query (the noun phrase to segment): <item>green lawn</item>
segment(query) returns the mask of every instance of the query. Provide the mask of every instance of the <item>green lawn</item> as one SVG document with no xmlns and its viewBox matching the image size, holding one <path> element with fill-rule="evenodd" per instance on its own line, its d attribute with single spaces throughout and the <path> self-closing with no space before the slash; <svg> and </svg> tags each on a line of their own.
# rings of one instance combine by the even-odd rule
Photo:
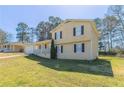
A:
<svg viewBox="0 0 124 93">
<path fill-rule="evenodd" d="M 31 55 L 32 56 L 22 56 L 14 58 L 2 59 L 0 59 L 0 86 L 124 86 L 124 59 L 115 57 L 99 57 L 99 60 L 96 60 L 92 62 L 83 61 L 69 60 L 54 60 L 46 59 Z"/>
</svg>

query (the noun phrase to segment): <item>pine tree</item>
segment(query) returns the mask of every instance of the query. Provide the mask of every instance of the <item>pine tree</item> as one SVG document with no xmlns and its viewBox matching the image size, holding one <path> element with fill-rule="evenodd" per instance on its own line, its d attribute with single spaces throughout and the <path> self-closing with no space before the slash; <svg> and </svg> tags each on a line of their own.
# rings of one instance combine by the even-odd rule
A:
<svg viewBox="0 0 124 93">
<path fill-rule="evenodd" d="M 51 59 L 56 59 L 57 58 L 56 51 L 54 44 L 54 40 L 52 38 L 51 47 Z"/>
</svg>

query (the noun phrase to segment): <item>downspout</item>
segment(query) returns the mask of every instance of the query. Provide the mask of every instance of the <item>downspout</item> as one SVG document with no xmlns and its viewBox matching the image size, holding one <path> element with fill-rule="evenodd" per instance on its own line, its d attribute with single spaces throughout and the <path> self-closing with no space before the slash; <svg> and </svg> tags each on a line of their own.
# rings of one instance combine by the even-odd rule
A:
<svg viewBox="0 0 124 93">
<path fill-rule="evenodd" d="M 92 55 L 93 57 L 92 52 L 92 40 L 91 38 L 90 47 L 90 60 L 92 60 Z"/>
</svg>

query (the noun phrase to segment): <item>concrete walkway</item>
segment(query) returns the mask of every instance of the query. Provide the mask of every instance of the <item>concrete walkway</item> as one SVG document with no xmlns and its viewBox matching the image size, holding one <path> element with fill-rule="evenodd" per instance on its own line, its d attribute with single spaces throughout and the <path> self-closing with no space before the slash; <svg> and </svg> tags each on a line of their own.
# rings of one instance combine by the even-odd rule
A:
<svg viewBox="0 0 124 93">
<path fill-rule="evenodd" d="M 24 56 L 24 54 L 19 54 L 21 55 L 16 55 L 8 56 L 0 57 L 0 59 L 11 58 L 15 57 Z"/>
</svg>

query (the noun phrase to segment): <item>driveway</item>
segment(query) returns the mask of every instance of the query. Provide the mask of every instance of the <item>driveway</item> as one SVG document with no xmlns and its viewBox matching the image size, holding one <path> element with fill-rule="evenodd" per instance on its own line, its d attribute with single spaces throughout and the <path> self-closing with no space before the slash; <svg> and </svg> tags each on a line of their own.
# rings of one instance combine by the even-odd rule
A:
<svg viewBox="0 0 124 93">
<path fill-rule="evenodd" d="M 20 56 L 24 56 L 26 54 L 22 53 L 0 53 L 0 59 L 11 58 Z"/>
</svg>

